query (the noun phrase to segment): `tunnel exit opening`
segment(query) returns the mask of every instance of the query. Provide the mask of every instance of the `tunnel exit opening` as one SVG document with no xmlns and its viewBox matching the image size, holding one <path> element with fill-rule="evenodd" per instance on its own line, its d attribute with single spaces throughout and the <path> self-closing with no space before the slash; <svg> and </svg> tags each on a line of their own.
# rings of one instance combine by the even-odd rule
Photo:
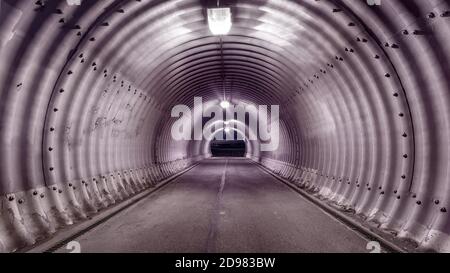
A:
<svg viewBox="0 0 450 273">
<path fill-rule="evenodd" d="M 241 140 L 215 140 L 211 141 L 210 146 L 211 153 L 213 157 L 244 157 L 246 153 L 246 145 L 245 141 Z"/>
</svg>

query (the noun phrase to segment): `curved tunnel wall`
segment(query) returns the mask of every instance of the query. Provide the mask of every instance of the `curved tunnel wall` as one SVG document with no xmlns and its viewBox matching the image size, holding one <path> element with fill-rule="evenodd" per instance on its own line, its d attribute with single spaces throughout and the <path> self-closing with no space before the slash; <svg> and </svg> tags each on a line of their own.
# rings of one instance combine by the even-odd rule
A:
<svg viewBox="0 0 450 273">
<path fill-rule="evenodd" d="M 280 105 L 280 148 L 274 152 L 259 152 L 254 148 L 248 156 L 288 179 L 378 224 L 380 228 L 394 232 L 399 236 L 415 240 L 421 247 L 444 251 L 450 251 L 449 202 L 449 121 L 450 113 L 448 67 L 450 52 L 449 4 L 446 0 L 382 1 L 381 6 L 369 6 L 366 1 L 274 1 L 223 1 L 232 8 L 233 26 L 229 36 L 212 37 L 206 25 L 205 8 L 211 3 L 191 0 L 165 1 L 84 1 L 81 6 L 68 6 L 66 1 L 2 1 L 0 67 L 0 192 L 2 205 L 0 227 L 0 251 L 12 251 L 50 235 L 61 226 L 68 225 L 144 189 L 208 156 L 203 142 L 174 142 L 170 134 L 170 108 L 176 104 L 193 105 L 193 96 L 201 96 L 204 101 L 220 100 L 223 90 L 232 103 L 248 102 L 258 105 Z"/>
</svg>

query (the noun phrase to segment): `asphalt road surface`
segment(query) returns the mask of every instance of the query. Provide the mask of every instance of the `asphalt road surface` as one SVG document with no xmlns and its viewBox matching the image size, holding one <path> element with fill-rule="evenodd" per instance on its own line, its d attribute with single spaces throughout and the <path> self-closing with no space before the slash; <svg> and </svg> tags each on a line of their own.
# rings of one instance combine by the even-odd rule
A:
<svg viewBox="0 0 450 273">
<path fill-rule="evenodd" d="M 206 160 L 158 191 L 84 234 L 75 240 L 80 243 L 82 252 L 189 252 L 201 253 L 213 252 L 265 253 L 272 252 L 369 252 L 366 248 L 368 240 L 305 199 L 300 195 L 259 168 L 247 159 L 227 158 Z M 68 252 L 62 247 L 59 252 Z"/>
</svg>

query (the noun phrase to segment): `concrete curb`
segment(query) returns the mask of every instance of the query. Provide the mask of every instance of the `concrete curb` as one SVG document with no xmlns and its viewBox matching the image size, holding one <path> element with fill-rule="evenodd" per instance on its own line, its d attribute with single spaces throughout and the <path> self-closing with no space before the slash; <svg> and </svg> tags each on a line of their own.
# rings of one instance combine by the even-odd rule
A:
<svg viewBox="0 0 450 273">
<path fill-rule="evenodd" d="M 95 215 L 88 220 L 81 222 L 58 231 L 52 237 L 37 243 L 38 244 L 16 251 L 19 253 L 32 253 L 53 252 L 64 246 L 71 241 L 99 225 L 105 222 L 119 213 L 136 204 L 150 195 L 156 192 L 175 180 L 175 179 L 189 171 L 198 165 L 199 163 L 197 162 L 184 170 L 161 181 L 154 187 L 146 190 L 126 200 L 106 209 Z"/>
<path fill-rule="evenodd" d="M 374 241 L 378 241 L 382 247 L 386 249 L 391 252 L 403 253 L 407 253 L 408 251 L 398 246 L 392 242 L 375 233 L 355 220 L 334 208 L 330 206 L 328 206 L 323 202 L 302 189 L 296 186 L 288 180 L 277 175 L 272 172 L 266 167 L 259 163 L 252 161 L 255 165 L 268 174 L 272 176 L 298 193 L 303 197 L 329 214 L 336 218 L 340 221 L 350 226 L 365 237 L 370 239 Z"/>
</svg>

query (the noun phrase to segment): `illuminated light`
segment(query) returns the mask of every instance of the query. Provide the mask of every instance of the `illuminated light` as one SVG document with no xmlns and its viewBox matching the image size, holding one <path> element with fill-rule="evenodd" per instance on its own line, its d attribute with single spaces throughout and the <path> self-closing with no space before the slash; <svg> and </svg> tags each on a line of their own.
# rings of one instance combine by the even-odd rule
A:
<svg viewBox="0 0 450 273">
<path fill-rule="evenodd" d="M 207 11 L 209 28 L 212 34 L 215 35 L 226 35 L 230 30 L 232 25 L 231 18 L 231 12 L 230 8 L 209 8 Z"/>
<path fill-rule="evenodd" d="M 227 133 L 229 133 L 231 129 L 228 127 L 227 127 L 223 130 Z"/>
<path fill-rule="evenodd" d="M 224 124 L 227 125 L 229 124 L 229 121 L 224 121 Z"/>
<path fill-rule="evenodd" d="M 229 102 L 224 100 L 224 102 L 223 100 L 220 104 L 221 107 L 225 109 L 229 107 L 230 105 L 230 103 Z"/>
</svg>

